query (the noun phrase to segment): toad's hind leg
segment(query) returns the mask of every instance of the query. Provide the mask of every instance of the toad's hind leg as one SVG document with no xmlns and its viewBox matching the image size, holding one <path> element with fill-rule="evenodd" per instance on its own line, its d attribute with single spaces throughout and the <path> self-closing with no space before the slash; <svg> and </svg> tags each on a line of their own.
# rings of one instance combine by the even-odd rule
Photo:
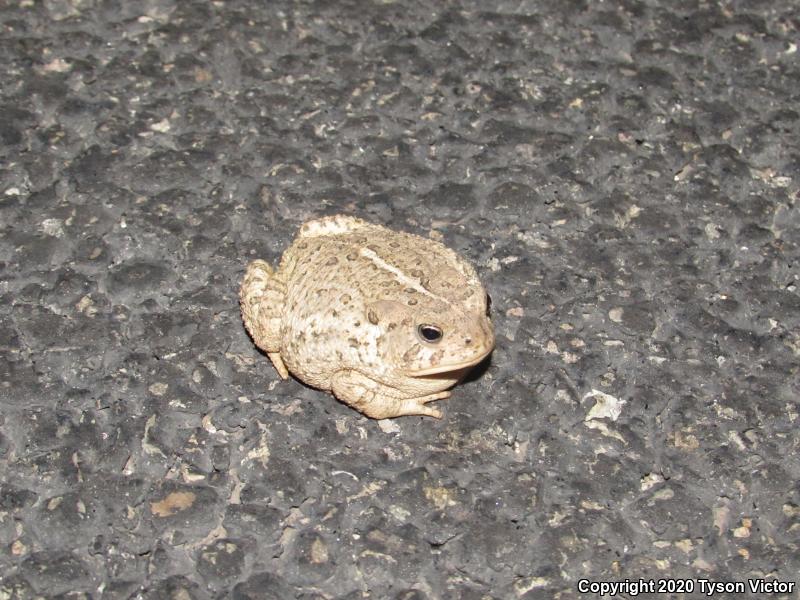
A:
<svg viewBox="0 0 800 600">
<path fill-rule="evenodd" d="M 402 398 L 392 397 L 390 388 L 355 371 L 347 370 L 335 372 L 331 381 L 331 390 L 337 398 L 371 418 L 380 419 L 411 415 L 420 415 L 441 418 L 442 414 L 438 409 L 425 405 L 429 402 L 449 397 L 451 392 L 446 391 L 414 398 Z"/>
<path fill-rule="evenodd" d="M 290 375 L 280 355 L 280 338 L 281 316 L 285 300 L 285 284 L 264 260 L 255 260 L 249 264 L 240 288 L 240 306 L 245 327 L 258 347 L 265 351 L 281 377 L 285 380 Z"/>
</svg>

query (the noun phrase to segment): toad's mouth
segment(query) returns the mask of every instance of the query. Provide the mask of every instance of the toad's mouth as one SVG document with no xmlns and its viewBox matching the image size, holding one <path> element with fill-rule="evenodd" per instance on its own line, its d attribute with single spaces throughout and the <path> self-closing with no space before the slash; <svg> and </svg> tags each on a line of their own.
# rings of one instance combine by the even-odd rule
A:
<svg viewBox="0 0 800 600">
<path fill-rule="evenodd" d="M 447 375 L 448 380 L 449 378 L 459 379 L 465 375 L 468 370 L 481 362 L 494 350 L 493 346 L 483 353 L 463 362 L 455 363 L 442 364 L 418 370 L 410 370 L 406 372 L 407 375 L 416 378 L 427 377 L 439 375 Z"/>
</svg>

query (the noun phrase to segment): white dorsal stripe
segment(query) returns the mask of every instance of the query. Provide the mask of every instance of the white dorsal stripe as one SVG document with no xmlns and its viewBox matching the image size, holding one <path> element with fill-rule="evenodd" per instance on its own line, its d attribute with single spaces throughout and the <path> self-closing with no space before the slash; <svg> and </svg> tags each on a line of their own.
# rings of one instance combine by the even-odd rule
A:
<svg viewBox="0 0 800 600">
<path fill-rule="evenodd" d="M 395 266 L 387 262 L 371 249 L 363 247 L 360 250 L 361 256 L 365 257 L 381 269 L 389 271 L 395 276 L 396 280 L 403 285 L 430 297 L 440 300 L 450 305 L 449 300 L 445 298 L 432 293 L 426 289 L 415 279 L 408 276 Z"/>
</svg>

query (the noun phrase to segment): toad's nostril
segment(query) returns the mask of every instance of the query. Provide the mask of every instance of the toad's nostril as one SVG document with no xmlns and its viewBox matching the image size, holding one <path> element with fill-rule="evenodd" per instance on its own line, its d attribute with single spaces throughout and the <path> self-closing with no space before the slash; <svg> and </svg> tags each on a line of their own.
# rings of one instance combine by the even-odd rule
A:
<svg viewBox="0 0 800 600">
<path fill-rule="evenodd" d="M 467 346 L 471 345 L 473 340 L 471 338 L 467 338 L 464 340 L 464 344 Z"/>
</svg>

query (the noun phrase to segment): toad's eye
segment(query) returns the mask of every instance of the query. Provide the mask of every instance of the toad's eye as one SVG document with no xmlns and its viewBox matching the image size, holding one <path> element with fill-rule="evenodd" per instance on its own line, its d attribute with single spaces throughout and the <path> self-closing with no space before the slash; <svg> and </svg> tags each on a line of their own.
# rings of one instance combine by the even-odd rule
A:
<svg viewBox="0 0 800 600">
<path fill-rule="evenodd" d="M 492 302 L 491 296 L 487 293 L 485 298 L 486 302 L 486 307 L 485 314 L 488 318 L 491 314 L 491 310 Z"/>
<path fill-rule="evenodd" d="M 422 324 L 418 326 L 417 331 L 419 338 L 426 343 L 433 344 L 438 342 L 442 339 L 443 335 L 442 329 L 435 325 L 427 324 Z"/>
</svg>

